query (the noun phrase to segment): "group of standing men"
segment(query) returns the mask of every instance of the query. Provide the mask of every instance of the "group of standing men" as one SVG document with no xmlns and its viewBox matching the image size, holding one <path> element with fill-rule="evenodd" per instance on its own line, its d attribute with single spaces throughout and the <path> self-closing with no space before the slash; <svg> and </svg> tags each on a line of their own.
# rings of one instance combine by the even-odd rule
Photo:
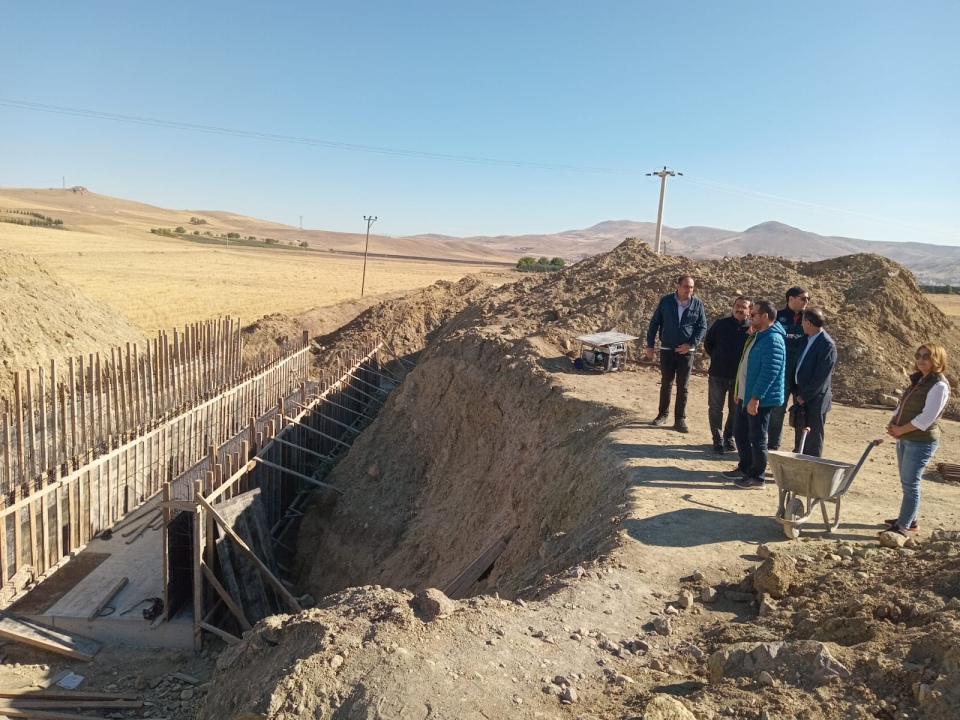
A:
<svg viewBox="0 0 960 720">
<path fill-rule="evenodd" d="M 764 486 L 768 450 L 780 450 L 786 412 L 794 414 L 795 437 L 793 452 L 822 456 L 825 418 L 831 407 L 831 378 L 837 355 L 834 341 L 824 329 L 827 320 L 822 309 L 810 305 L 810 293 L 802 287 L 791 287 L 786 293 L 786 306 L 778 312 L 769 301 L 737 297 L 730 316 L 718 319 L 708 330 L 704 305 L 694 296 L 695 279 L 686 274 L 677 279 L 677 292 L 663 296 L 652 316 L 646 339 L 646 357 L 652 360 L 656 338 L 660 336 L 661 389 L 658 413 L 652 424 L 658 426 L 666 425 L 674 381 L 678 385 L 674 410 L 674 429 L 688 433 L 685 414 L 689 381 L 697 346 L 702 342 L 711 360 L 709 371 L 708 414 L 715 454 L 736 450 L 740 458 L 736 468 L 722 474 L 742 489 Z M 727 420 L 723 422 L 724 404 L 727 408 Z"/>
</svg>

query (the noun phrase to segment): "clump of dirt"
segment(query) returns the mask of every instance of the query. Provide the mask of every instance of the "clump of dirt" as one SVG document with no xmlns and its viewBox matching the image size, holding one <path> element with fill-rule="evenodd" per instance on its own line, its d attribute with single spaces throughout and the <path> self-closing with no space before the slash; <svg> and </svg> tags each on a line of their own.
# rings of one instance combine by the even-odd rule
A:
<svg viewBox="0 0 960 720">
<path fill-rule="evenodd" d="M 0 378 L 0 395 L 10 395 L 13 387 L 14 373 L 43 365 L 49 369 L 50 360 L 66 361 L 71 357 L 103 350 L 127 342 L 144 344 L 146 340 L 141 330 L 121 315 L 113 311 L 104 304 L 88 298 L 75 286 L 45 269 L 39 262 L 18 253 L 0 251 Z"/>
</svg>

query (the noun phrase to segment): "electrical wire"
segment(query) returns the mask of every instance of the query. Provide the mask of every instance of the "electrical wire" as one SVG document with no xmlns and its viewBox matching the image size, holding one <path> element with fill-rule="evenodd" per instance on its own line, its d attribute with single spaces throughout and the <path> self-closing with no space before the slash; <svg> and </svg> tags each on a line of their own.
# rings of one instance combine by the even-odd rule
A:
<svg viewBox="0 0 960 720">
<path fill-rule="evenodd" d="M 207 125 L 120 114 L 22 101 L 0 97 L 0 105 L 21 109 L 76 116 L 112 121 L 221 135 L 370 153 L 466 163 L 495 165 L 530 169 L 609 174 L 638 174 L 637 170 L 631 169 L 532 162 L 430 152 L 333 141 Z"/>
<path fill-rule="evenodd" d="M 676 177 L 677 181 L 684 181 L 707 189 L 757 200 L 764 202 L 798 208 L 836 217 L 853 217 L 897 225 L 939 235 L 946 238 L 955 239 L 960 239 L 960 231 L 948 228 L 933 226 L 885 217 L 812 203 L 736 186 L 686 174 L 681 177 Z"/>
</svg>

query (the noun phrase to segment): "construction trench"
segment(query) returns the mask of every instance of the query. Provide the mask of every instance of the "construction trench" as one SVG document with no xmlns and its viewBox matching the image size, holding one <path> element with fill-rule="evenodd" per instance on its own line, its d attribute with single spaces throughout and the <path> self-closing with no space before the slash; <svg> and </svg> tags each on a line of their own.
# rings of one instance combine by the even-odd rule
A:
<svg viewBox="0 0 960 720">
<path fill-rule="evenodd" d="M 284 610 L 301 610 L 288 588 L 298 520 L 316 492 L 344 493 L 321 479 L 347 450 L 399 379 L 381 366 L 379 346 L 348 352 L 339 378 L 305 379 L 310 347 L 306 336 L 291 349 L 242 372 L 235 358 L 236 339 L 231 332 L 210 343 L 185 341 L 168 369 L 127 349 L 127 361 L 100 376 L 99 357 L 82 379 L 58 390 L 54 365 L 47 404 L 42 372 L 27 378 L 25 394 L 17 377 L 17 401 L 26 396 L 26 413 L 5 413 L 6 461 L 0 472 L 10 488 L 0 538 L 6 611 L 0 623 L 0 637 L 89 661 L 101 644 L 201 650 L 205 632 L 232 643 L 262 617 Z M 148 413 L 166 404 L 177 408 L 151 420 Z M 84 441 L 99 443 L 100 432 L 105 439 L 99 448 L 78 452 Z M 34 482 L 18 480 L 49 466 Z M 182 348 L 196 346 L 196 355 Z"/>
</svg>

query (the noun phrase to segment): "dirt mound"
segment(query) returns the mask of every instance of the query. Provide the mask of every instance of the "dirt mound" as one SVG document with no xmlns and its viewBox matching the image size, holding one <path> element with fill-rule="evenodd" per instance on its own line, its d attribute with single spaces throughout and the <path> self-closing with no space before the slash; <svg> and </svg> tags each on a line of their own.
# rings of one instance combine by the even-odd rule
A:
<svg viewBox="0 0 960 720">
<path fill-rule="evenodd" d="M 827 312 L 842 358 L 837 370 L 838 395 L 853 401 L 903 386 L 902 359 L 931 337 L 958 351 L 945 316 L 926 302 L 906 270 L 873 255 L 810 263 L 755 257 L 700 262 L 655 256 L 644 243 L 630 242 L 556 274 L 526 277 L 498 288 L 471 278 L 372 307 L 345 329 L 321 340 L 327 358 L 361 339 L 384 335 L 397 354 L 419 354 L 417 365 L 326 480 L 348 490 L 345 498 L 319 500 L 302 519 L 296 564 L 301 589 L 319 597 L 335 591 L 315 611 L 267 620 L 219 659 L 219 677 L 199 717 L 585 717 L 623 717 L 641 714 L 656 695 L 671 695 L 697 719 L 794 717 L 815 720 L 917 717 L 918 707 L 939 720 L 953 703 L 954 655 L 898 656 L 896 633 L 882 623 L 903 621 L 911 648 L 952 647 L 958 631 L 951 593 L 956 584 L 954 545 L 929 545 L 931 554 L 845 544 L 804 557 L 797 543 L 796 574 L 781 559 L 768 565 L 781 599 L 757 596 L 752 578 L 739 582 L 704 578 L 728 575 L 727 566 L 709 567 L 685 580 L 682 599 L 659 578 L 690 562 L 684 550 L 760 533 L 748 498 L 716 499 L 715 472 L 687 468 L 696 449 L 638 421 L 639 404 L 622 405 L 610 399 L 656 383 L 654 372 L 618 373 L 580 384 L 565 353 L 576 334 L 615 329 L 642 335 L 655 305 L 680 273 L 693 273 L 711 319 L 724 315 L 737 294 L 779 299 L 790 285 L 805 285 Z M 444 587 L 494 542 L 512 531 L 508 546 L 470 591 L 490 594 L 459 602 L 451 617 L 430 622 L 413 611 L 410 593 L 380 589 Z M 633 517 L 635 501 L 674 518 Z M 635 467 L 668 458 L 651 481 Z M 666 493 L 683 493 L 690 490 L 670 512 L 662 509 Z M 641 576 L 648 556 L 662 565 Z M 863 603 L 865 593 L 886 604 Z M 884 569 L 900 557 L 892 575 Z"/>
<path fill-rule="evenodd" d="M 0 394 L 9 395 L 13 386 L 13 373 L 30 368 L 34 369 L 41 364 L 49 368 L 50 359 L 65 360 L 72 356 L 102 351 L 127 342 L 145 343 L 145 336 L 136 326 L 103 304 L 86 297 L 73 285 L 43 268 L 37 261 L 20 254 L 0 250 L 0 355 L 3 359 L 0 369 Z"/>
</svg>

